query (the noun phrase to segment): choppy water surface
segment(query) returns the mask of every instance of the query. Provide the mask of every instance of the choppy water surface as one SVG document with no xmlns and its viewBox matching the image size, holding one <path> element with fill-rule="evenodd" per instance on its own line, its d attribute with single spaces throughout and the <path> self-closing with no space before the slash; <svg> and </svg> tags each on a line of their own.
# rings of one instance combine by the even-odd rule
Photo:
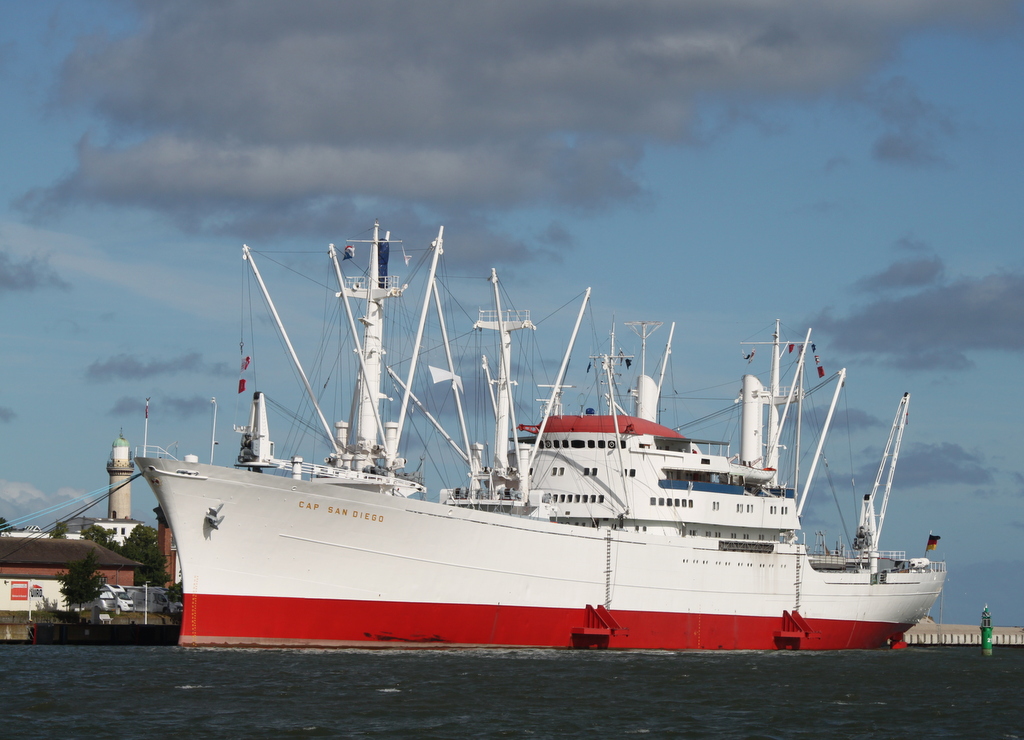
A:
<svg viewBox="0 0 1024 740">
<path fill-rule="evenodd" d="M 516 737 L 632 737 L 638 735 L 687 738 L 1024 738 L 1024 650 L 999 649 L 988 659 L 971 647 L 830 653 L 582 652 L 536 650 L 400 651 L 233 650 L 132 647 L 0 646 L 0 674 L 5 734 L 38 738 L 408 737 L 425 738 Z"/>
</svg>

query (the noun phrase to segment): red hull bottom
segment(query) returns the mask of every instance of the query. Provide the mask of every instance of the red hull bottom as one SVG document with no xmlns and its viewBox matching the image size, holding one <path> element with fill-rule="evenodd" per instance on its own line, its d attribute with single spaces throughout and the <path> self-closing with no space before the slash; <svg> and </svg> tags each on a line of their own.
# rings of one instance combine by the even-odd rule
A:
<svg viewBox="0 0 1024 740">
<path fill-rule="evenodd" d="M 909 624 L 810 619 L 786 613 L 777 617 L 596 610 L 583 606 L 576 609 L 481 605 L 355 601 L 186 594 L 180 641 L 181 646 L 354 647 L 540 647 L 561 648 L 762 650 L 785 649 L 820 650 L 879 648 L 899 640 Z"/>
</svg>

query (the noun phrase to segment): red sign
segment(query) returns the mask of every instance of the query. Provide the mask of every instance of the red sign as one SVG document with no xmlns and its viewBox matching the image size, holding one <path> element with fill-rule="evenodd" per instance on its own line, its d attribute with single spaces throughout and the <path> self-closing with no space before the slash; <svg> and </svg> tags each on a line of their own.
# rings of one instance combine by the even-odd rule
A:
<svg viewBox="0 0 1024 740">
<path fill-rule="evenodd" d="M 29 596 L 29 585 L 28 581 L 11 581 L 11 592 L 10 599 L 13 601 L 28 600 Z"/>
</svg>

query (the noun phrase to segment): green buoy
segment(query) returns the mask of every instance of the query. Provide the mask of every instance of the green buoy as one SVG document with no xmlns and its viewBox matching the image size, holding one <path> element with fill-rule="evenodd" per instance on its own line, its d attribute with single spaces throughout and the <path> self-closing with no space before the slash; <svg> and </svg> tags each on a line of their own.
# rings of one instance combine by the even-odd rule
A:
<svg viewBox="0 0 1024 740">
<path fill-rule="evenodd" d="M 985 656 L 992 656 L 992 635 L 993 631 L 990 612 L 987 605 L 987 603 L 982 614 L 981 629 L 982 654 Z"/>
</svg>

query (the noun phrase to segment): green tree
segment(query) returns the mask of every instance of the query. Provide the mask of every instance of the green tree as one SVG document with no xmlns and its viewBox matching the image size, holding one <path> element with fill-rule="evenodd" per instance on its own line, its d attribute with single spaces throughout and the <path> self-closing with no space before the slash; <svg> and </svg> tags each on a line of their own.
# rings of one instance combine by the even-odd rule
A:
<svg viewBox="0 0 1024 740">
<path fill-rule="evenodd" d="M 0 516 L 0 536 L 3 536 L 7 534 L 7 530 L 9 526 L 7 521 L 4 517 Z"/>
<path fill-rule="evenodd" d="M 79 607 L 97 598 L 101 592 L 104 581 L 103 577 L 98 573 L 98 558 L 95 550 L 91 550 L 82 560 L 68 562 L 66 572 L 58 573 L 56 577 L 61 585 L 60 591 L 69 605 L 74 604 Z"/>
<path fill-rule="evenodd" d="M 66 522 L 57 521 L 49 533 L 49 537 L 55 539 L 67 539 L 68 526 Z"/>
<path fill-rule="evenodd" d="M 134 528 L 119 551 L 123 556 L 142 563 L 142 567 L 136 570 L 135 577 L 135 585 L 163 586 L 170 578 L 166 572 L 166 559 L 160 550 L 157 529 L 144 525 L 139 525 Z"/>
<path fill-rule="evenodd" d="M 99 545 L 108 549 L 114 552 L 120 553 L 121 547 L 114 539 L 115 531 L 111 529 L 107 529 L 95 524 L 81 530 L 81 537 L 92 541 Z"/>
</svg>

